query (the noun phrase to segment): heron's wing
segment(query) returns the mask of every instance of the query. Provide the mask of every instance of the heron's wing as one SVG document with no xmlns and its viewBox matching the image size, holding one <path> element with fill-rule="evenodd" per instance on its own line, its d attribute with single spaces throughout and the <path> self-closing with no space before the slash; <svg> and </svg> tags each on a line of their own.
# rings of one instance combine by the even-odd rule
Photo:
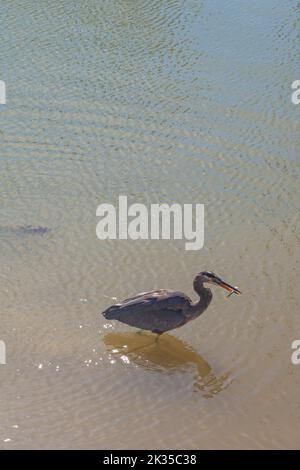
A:
<svg viewBox="0 0 300 470">
<path fill-rule="evenodd" d="M 191 301 L 189 297 L 182 293 L 168 290 L 158 290 L 139 294 L 134 297 L 126 299 L 119 304 L 114 305 L 106 310 L 103 314 L 106 319 L 116 319 L 122 322 L 135 327 L 149 330 L 166 331 L 177 327 L 185 322 L 185 311 L 191 306 Z"/>
</svg>

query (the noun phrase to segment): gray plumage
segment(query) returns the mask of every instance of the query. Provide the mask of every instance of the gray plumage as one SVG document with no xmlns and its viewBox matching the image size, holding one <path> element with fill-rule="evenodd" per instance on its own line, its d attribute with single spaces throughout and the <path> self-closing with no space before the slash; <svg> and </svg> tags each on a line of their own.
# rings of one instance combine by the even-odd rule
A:
<svg viewBox="0 0 300 470">
<path fill-rule="evenodd" d="M 194 280 L 194 289 L 200 297 L 199 302 L 193 302 L 185 293 L 162 289 L 138 294 L 110 307 L 103 312 L 104 317 L 108 320 L 117 320 L 128 325 L 145 330 L 149 330 L 155 333 L 161 334 L 167 331 L 177 328 L 198 317 L 207 309 L 212 299 L 212 294 L 211 290 L 203 286 L 204 282 L 218 285 L 223 287 L 232 292 L 239 293 L 238 289 L 226 283 L 214 274 L 207 271 L 197 274 Z"/>
</svg>

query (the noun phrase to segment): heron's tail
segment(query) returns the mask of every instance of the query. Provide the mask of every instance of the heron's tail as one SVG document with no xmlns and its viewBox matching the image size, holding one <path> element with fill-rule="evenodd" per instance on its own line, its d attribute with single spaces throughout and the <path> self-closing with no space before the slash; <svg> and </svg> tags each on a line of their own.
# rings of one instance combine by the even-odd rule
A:
<svg viewBox="0 0 300 470">
<path fill-rule="evenodd" d="M 102 315 L 108 320 L 114 320 L 114 319 L 118 320 L 119 318 L 120 313 L 119 311 L 119 307 L 115 305 L 110 307 L 104 311 L 103 310 Z"/>
</svg>

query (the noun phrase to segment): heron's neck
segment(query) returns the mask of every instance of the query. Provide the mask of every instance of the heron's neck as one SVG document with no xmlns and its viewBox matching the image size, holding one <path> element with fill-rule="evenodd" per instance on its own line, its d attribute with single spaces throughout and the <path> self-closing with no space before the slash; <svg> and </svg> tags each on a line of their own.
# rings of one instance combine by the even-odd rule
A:
<svg viewBox="0 0 300 470">
<path fill-rule="evenodd" d="M 210 289 L 209 288 L 205 288 L 202 283 L 194 285 L 194 288 L 200 298 L 198 302 L 196 302 L 192 305 L 191 314 L 191 318 L 195 318 L 201 315 L 208 307 L 212 299 L 212 293 Z"/>
</svg>

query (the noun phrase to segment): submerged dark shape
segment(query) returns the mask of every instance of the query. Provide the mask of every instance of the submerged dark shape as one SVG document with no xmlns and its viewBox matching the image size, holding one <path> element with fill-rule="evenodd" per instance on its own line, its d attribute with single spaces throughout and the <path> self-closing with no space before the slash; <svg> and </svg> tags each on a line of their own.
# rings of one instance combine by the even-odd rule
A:
<svg viewBox="0 0 300 470">
<path fill-rule="evenodd" d="M 20 234 L 27 235 L 44 235 L 44 234 L 49 232 L 51 230 L 47 227 L 43 226 L 38 226 L 26 225 L 28 226 L 23 225 L 25 226 L 20 226 L 16 228 L 16 232 Z"/>
<path fill-rule="evenodd" d="M 105 310 L 102 314 L 108 320 L 117 320 L 121 322 L 140 329 L 152 331 L 154 333 L 161 334 L 167 331 L 180 327 L 201 315 L 208 307 L 212 299 L 212 291 L 208 288 L 204 287 L 203 283 L 210 283 L 222 287 L 231 293 L 240 294 L 239 289 L 227 283 L 215 274 L 208 271 L 197 273 L 193 283 L 194 289 L 201 299 L 197 302 L 193 302 L 188 296 L 183 293 L 163 289 L 139 294 L 134 297 L 126 299 L 122 302 L 114 305 Z"/>
<path fill-rule="evenodd" d="M 8 226 L 0 227 L 0 231 L 1 233 L 9 235 L 9 234 L 13 234 L 17 236 L 36 235 L 43 235 L 49 232 L 50 228 L 43 226 L 24 225 L 20 225 L 18 226 Z"/>
</svg>

